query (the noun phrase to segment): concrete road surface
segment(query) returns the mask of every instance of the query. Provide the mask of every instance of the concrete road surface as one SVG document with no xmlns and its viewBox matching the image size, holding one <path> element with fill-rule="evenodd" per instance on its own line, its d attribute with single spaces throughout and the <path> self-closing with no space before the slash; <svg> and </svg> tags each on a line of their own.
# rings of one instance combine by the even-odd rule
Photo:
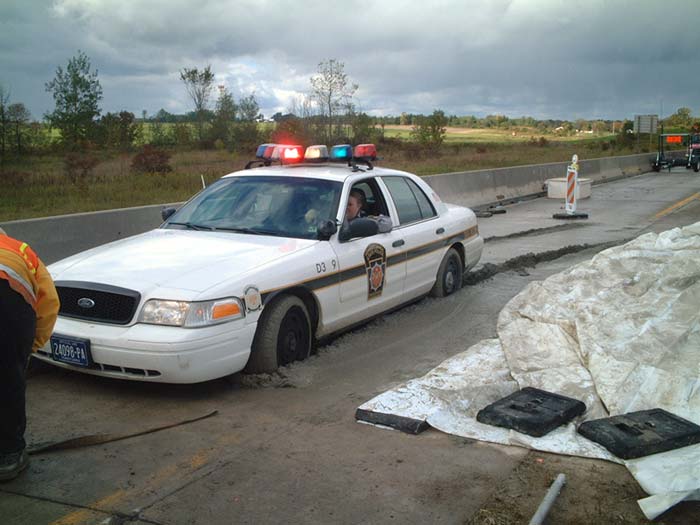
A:
<svg viewBox="0 0 700 525">
<path fill-rule="evenodd" d="M 645 496 L 623 466 L 531 452 L 521 448 L 492 445 L 456 438 L 429 429 L 417 437 L 354 422 L 354 410 L 362 403 L 398 383 L 423 374 L 450 356 L 495 333 L 496 316 L 505 303 L 529 282 L 547 277 L 591 256 L 609 243 L 619 243 L 648 231 L 656 231 L 700 221 L 700 176 L 680 168 L 671 173 L 650 174 L 593 188 L 592 198 L 581 201 L 579 208 L 589 213 L 589 220 L 572 222 L 551 219 L 564 203 L 544 198 L 508 205 L 506 214 L 480 219 L 480 230 L 487 241 L 483 259 L 469 286 L 443 300 L 425 299 L 321 345 L 316 356 L 267 376 L 235 376 L 198 385 L 147 384 L 98 378 L 44 366 L 34 368 L 28 384 L 28 440 L 33 444 L 57 441 L 87 434 L 132 433 L 218 411 L 218 415 L 193 423 L 112 443 L 35 455 L 27 472 L 14 481 L 0 485 L 0 524 L 161 523 L 501 523 L 529 521 L 556 472 L 566 472 L 570 482 L 551 512 L 551 523 L 644 523 L 635 499 Z M 699 504 L 686 503 L 666 513 L 662 523 L 696 523 L 700 512 Z"/>
</svg>

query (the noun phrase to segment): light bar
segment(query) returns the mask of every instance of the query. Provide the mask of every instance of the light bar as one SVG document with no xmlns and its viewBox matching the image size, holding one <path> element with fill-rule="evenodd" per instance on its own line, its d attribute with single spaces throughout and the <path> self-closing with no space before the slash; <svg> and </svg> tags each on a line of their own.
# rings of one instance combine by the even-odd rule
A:
<svg viewBox="0 0 700 525">
<path fill-rule="evenodd" d="M 259 145 L 256 151 L 256 158 L 265 159 L 269 159 L 269 152 L 270 154 L 273 148 L 274 148 L 275 144 L 262 144 L 260 145 Z M 267 152 L 269 151 L 268 155 L 266 157 L 266 152 Z"/>
<path fill-rule="evenodd" d="M 289 146 L 282 146 L 281 151 L 281 162 L 285 164 L 296 163 L 301 162 L 304 158 L 303 147 L 299 145 L 293 145 Z"/>
<path fill-rule="evenodd" d="M 323 162 L 327 161 L 329 156 L 328 149 L 326 145 L 313 145 L 306 148 L 306 151 L 304 156 L 304 160 L 308 162 Z"/>
<path fill-rule="evenodd" d="M 352 146 L 348 144 L 341 145 L 336 145 L 331 148 L 330 157 L 330 161 L 340 162 L 347 161 L 351 160 L 353 154 L 352 150 Z"/>
<path fill-rule="evenodd" d="M 355 147 L 354 152 L 354 158 L 360 158 L 366 160 L 376 160 L 377 156 L 376 146 L 373 144 L 360 144 Z"/>
<path fill-rule="evenodd" d="M 297 145 L 283 144 L 276 144 L 273 148 L 271 153 L 270 160 L 277 161 L 284 160 L 285 156 L 284 150 L 292 148 L 297 148 L 301 149 L 299 154 L 301 158 L 301 150 L 302 146 Z M 293 153 L 289 155 L 294 155 Z"/>
</svg>

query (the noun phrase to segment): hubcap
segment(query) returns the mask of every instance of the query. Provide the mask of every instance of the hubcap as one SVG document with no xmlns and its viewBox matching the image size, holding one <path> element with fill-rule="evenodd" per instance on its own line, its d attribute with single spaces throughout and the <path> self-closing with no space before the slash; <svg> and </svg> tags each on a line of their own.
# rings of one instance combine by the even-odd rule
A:
<svg viewBox="0 0 700 525">
<path fill-rule="evenodd" d="M 456 269 L 454 261 L 450 260 L 448 264 L 447 270 L 445 274 L 445 278 L 444 283 L 446 292 L 450 293 L 454 291 L 456 282 Z"/>
<path fill-rule="evenodd" d="M 305 316 L 296 308 L 292 308 L 287 313 L 284 318 L 280 329 L 278 341 L 278 360 L 280 365 L 284 365 L 306 356 L 302 354 L 308 344 L 308 337 Z"/>
<path fill-rule="evenodd" d="M 446 274 L 445 281 L 445 287 L 448 292 L 452 291 L 452 290 L 454 286 L 454 275 L 451 271 Z"/>
</svg>

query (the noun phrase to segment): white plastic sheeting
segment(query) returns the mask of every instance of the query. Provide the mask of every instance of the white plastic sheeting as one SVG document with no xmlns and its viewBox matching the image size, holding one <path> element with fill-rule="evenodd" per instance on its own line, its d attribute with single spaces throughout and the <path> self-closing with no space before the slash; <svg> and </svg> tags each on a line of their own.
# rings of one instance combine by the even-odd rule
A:
<svg viewBox="0 0 700 525">
<path fill-rule="evenodd" d="M 382 394 L 359 407 L 364 410 L 424 420 L 437 429 L 460 436 L 504 444 L 512 444 L 550 452 L 623 462 L 650 497 L 638 502 L 646 516 L 652 519 L 683 499 L 700 499 L 700 444 L 624 462 L 600 446 L 576 433 L 575 426 L 582 421 L 659 407 L 700 425 L 700 223 L 658 234 L 648 233 L 622 246 L 605 250 L 586 262 L 528 286 L 504 307 L 497 322 L 498 339 L 486 340 L 449 359 L 424 376 Z M 476 422 L 478 410 L 526 385 L 583 400 L 588 411 L 576 421 L 539 438 Z"/>
</svg>

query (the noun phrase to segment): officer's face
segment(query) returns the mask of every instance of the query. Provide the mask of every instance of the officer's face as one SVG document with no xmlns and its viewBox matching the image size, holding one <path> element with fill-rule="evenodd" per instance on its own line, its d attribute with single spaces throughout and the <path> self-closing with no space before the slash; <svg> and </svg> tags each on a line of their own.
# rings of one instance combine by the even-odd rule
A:
<svg viewBox="0 0 700 525">
<path fill-rule="evenodd" d="M 346 211 L 346 219 L 351 220 L 355 218 L 358 214 L 360 210 L 360 202 L 356 197 L 351 195 L 349 198 Z"/>
</svg>

